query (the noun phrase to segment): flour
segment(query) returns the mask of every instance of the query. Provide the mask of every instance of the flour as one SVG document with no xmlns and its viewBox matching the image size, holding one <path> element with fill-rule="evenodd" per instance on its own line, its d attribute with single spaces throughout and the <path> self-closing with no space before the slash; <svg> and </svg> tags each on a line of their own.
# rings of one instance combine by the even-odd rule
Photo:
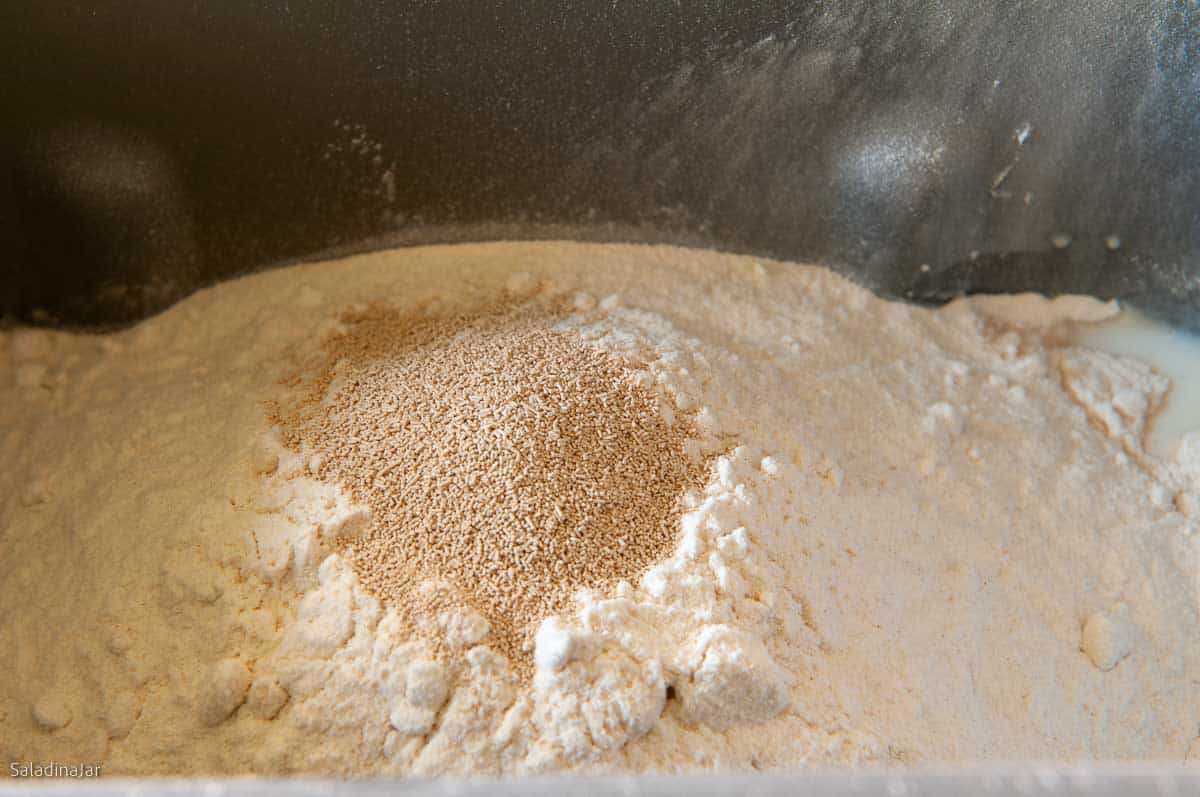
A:
<svg viewBox="0 0 1200 797">
<path fill-rule="evenodd" d="M 128 331 L 102 337 L 22 329 L 0 334 L 0 639 L 12 662 L 0 685 L 0 752 L 10 760 L 102 762 L 105 774 L 517 774 L 549 771 L 757 769 L 1009 759 L 1183 758 L 1196 740 L 1200 644 L 1196 592 L 1200 438 L 1186 436 L 1168 457 L 1146 451 L 1145 437 L 1170 383 L 1138 361 L 1072 345 L 1072 326 L 1111 316 L 1115 309 L 1077 297 L 1052 303 L 1032 297 L 962 300 L 936 311 L 882 301 L 822 269 L 667 247 L 517 243 L 418 248 L 264 273 L 206 290 Z M 586 590 L 536 626 L 528 676 L 496 645 L 491 621 L 435 579 L 419 633 L 362 583 L 342 546 L 369 533 L 375 516 L 333 477 L 321 453 L 283 444 L 264 407 L 285 394 L 284 366 L 311 358 L 327 335 L 345 333 L 344 310 L 381 300 L 399 312 L 448 313 L 501 299 L 568 305 L 548 326 L 622 362 L 662 398 L 663 419 L 686 414 L 710 463 L 701 488 L 683 491 L 675 548 L 634 577 Z"/>
</svg>

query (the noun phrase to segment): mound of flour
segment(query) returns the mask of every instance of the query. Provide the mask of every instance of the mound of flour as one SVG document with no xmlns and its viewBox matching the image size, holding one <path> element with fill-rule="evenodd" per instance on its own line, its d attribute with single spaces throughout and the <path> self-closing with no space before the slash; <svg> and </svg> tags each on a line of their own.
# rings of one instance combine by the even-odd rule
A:
<svg viewBox="0 0 1200 797">
<path fill-rule="evenodd" d="M 103 763 L 105 774 L 290 773 L 430 774 L 610 770 L 756 769 L 1011 758 L 1185 758 L 1196 737 L 1200 633 L 1197 608 L 1200 443 L 1186 437 L 1166 460 L 1144 450 L 1145 433 L 1170 384 L 1143 363 L 1071 345 L 1070 325 L 1112 313 L 1098 302 L 1024 297 L 958 302 L 936 311 L 882 301 L 822 269 L 677 248 L 561 243 L 514 243 L 407 249 L 265 273 L 208 289 L 128 331 L 101 337 L 18 329 L 0 337 L 0 639 L 12 660 L 0 682 L 0 753 L 10 760 Z M 684 490 L 674 550 L 632 578 L 575 594 L 573 604 L 541 620 L 533 639 L 531 674 L 510 662 L 486 618 L 436 578 L 418 587 L 432 595 L 418 632 L 360 580 L 346 549 L 378 520 L 330 471 L 319 452 L 285 444 L 264 407 L 288 394 L 279 378 L 319 356 L 323 342 L 346 332 L 345 311 L 383 300 L 397 312 L 441 316 L 499 301 L 569 307 L 548 326 L 619 362 L 658 398 L 664 424 L 685 415 L 700 435 L 709 466 L 701 489 Z"/>
</svg>

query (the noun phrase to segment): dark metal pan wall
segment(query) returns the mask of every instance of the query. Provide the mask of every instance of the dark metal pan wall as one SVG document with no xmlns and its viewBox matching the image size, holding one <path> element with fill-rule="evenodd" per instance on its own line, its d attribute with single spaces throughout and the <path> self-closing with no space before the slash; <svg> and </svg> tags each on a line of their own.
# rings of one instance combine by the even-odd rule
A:
<svg viewBox="0 0 1200 797">
<path fill-rule="evenodd" d="M 120 324 L 150 314 L 201 286 L 233 275 L 331 250 L 470 238 L 547 237 L 681 242 L 828 264 L 886 295 L 933 302 L 967 291 L 1081 292 L 1125 298 L 1185 326 L 1200 327 L 1200 15 L 1191 2 L 976 2 L 717 2 L 407 2 L 379 0 L 229 2 L 125 0 L 4 4 L 0 18 L 0 314 L 64 324 Z"/>
</svg>

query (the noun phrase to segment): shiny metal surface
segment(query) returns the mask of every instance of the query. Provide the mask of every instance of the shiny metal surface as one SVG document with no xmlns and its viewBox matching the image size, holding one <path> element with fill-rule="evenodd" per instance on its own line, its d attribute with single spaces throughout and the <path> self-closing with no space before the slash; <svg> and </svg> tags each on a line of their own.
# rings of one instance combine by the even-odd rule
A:
<svg viewBox="0 0 1200 797">
<path fill-rule="evenodd" d="M 1093 767 L 1017 766 L 1013 765 L 907 772 L 817 772 L 805 774 L 717 775 L 575 778 L 544 777 L 525 779 L 467 781 L 461 780 L 279 780 L 235 779 L 74 781 L 41 784 L 31 791 L 32 784 L 0 785 L 0 795 L 42 794 L 117 795 L 170 795 L 174 797 L 217 797 L 319 795 L 358 797 L 398 794 L 413 797 L 583 797 L 716 797 L 720 795 L 751 795 L 755 797 L 964 797 L 1183 797 L 1200 791 L 1200 772 L 1180 766 L 1108 765 Z"/>
</svg>

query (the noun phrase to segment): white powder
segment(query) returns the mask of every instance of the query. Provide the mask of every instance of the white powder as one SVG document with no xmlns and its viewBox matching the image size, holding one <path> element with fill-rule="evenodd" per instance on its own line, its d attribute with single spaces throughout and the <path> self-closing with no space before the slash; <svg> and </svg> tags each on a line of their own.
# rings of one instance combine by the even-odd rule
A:
<svg viewBox="0 0 1200 797">
<path fill-rule="evenodd" d="M 558 243 L 413 248 L 276 271 L 217 286 L 124 333 L 98 337 L 18 329 L 0 336 L 0 640 L 10 663 L 0 681 L 0 754 L 10 760 L 103 762 L 105 773 L 524 773 L 563 769 L 687 770 L 1029 758 L 1184 758 L 1197 736 L 1200 654 L 1197 602 L 1200 444 L 1186 437 L 1169 460 L 1144 450 L 1147 421 L 1168 394 L 1166 380 L 1138 361 L 1042 340 L 1053 323 L 1112 314 L 1091 301 L 963 300 L 935 312 L 880 300 L 822 269 L 674 248 Z M 467 609 L 426 618 L 450 654 L 438 656 L 364 590 L 334 542 L 364 530 L 371 519 L 336 486 L 312 478 L 320 464 L 280 446 L 263 410 L 288 357 L 308 357 L 347 305 L 382 299 L 401 309 L 474 303 L 499 295 L 569 295 L 579 313 L 561 324 L 641 370 L 664 397 L 663 412 L 692 411 L 718 458 L 704 493 L 688 496 L 676 553 L 634 582 L 578 597 L 576 611 L 544 620 L 536 638 L 534 677 L 524 682 L 488 644 L 488 622 Z"/>
</svg>

